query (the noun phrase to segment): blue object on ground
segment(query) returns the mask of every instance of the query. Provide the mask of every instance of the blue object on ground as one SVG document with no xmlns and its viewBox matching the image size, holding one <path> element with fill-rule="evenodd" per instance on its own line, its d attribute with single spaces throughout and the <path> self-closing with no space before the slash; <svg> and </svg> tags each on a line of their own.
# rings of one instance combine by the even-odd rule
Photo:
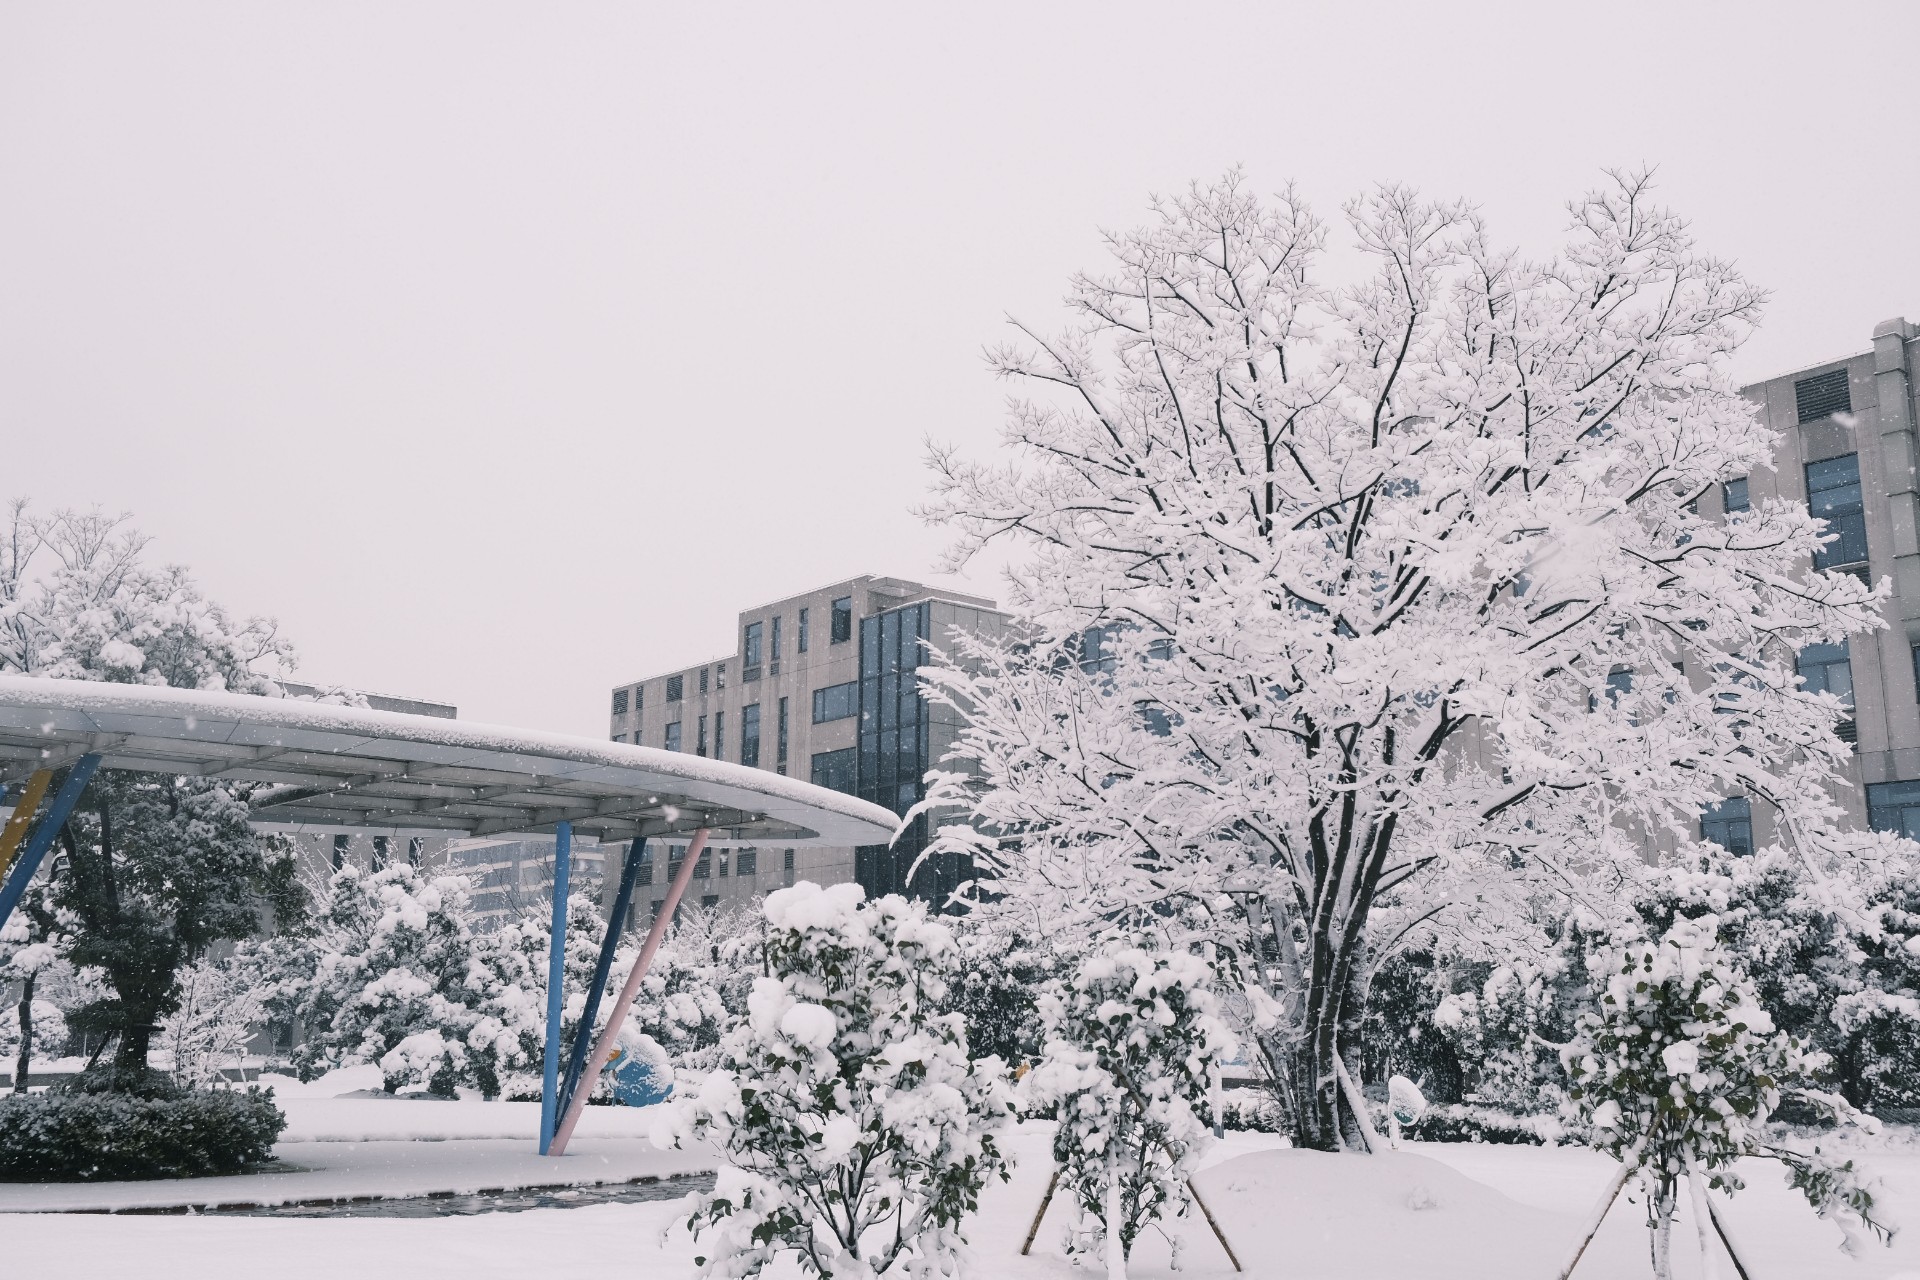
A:
<svg viewBox="0 0 1920 1280">
<path fill-rule="evenodd" d="M 629 1054 L 622 1048 L 616 1047 L 603 1073 L 612 1083 L 613 1098 L 621 1105 L 640 1107 L 666 1101 L 672 1092 L 672 1086 L 661 1082 L 650 1064 Z"/>
</svg>

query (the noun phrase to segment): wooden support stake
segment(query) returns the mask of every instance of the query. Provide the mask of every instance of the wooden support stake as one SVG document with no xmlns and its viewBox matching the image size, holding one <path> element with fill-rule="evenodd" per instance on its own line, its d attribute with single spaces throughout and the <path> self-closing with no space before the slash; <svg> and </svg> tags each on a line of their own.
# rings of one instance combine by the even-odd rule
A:
<svg viewBox="0 0 1920 1280">
<path fill-rule="evenodd" d="M 1714 1206 L 1704 1177 L 1689 1158 L 1689 1176 L 1695 1180 L 1698 1203 L 1704 1206 L 1709 1221 L 1732 1261 L 1739 1280 L 1752 1280 L 1752 1276 L 1746 1267 L 1718 1211 Z"/>
<path fill-rule="evenodd" d="M 1198 1190 L 1194 1180 L 1190 1178 L 1187 1181 L 1188 1190 L 1201 1211 L 1207 1223 L 1222 1246 L 1237 1274 L 1244 1270 L 1237 1256 Z"/>
<path fill-rule="evenodd" d="M 1060 1174 L 1059 1167 L 1056 1163 L 1050 1176 L 1045 1192 L 1019 1252 L 1021 1256 L 1027 1256 L 1040 1228 L 1044 1216 L 1056 1191 Z"/>
<path fill-rule="evenodd" d="M 0 832 L 0 880 L 4 878 L 20 845 L 25 838 L 53 776 L 53 770 L 40 769 L 33 772 L 24 786 L 23 793 L 14 806 L 11 815 Z"/>
<path fill-rule="evenodd" d="M 1590 1215 L 1581 1237 L 1569 1258 L 1557 1274 L 1557 1280 L 1569 1280 L 1578 1262 L 1596 1234 L 1606 1215 L 1632 1175 L 1638 1167 L 1637 1161 L 1623 1162 L 1619 1170 L 1614 1174 Z"/>
</svg>

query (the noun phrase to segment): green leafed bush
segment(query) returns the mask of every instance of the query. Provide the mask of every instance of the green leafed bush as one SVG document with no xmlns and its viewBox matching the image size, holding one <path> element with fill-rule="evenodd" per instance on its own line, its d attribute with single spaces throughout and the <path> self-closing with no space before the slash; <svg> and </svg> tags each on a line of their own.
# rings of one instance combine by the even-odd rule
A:
<svg viewBox="0 0 1920 1280">
<path fill-rule="evenodd" d="M 234 1174 L 271 1159 L 272 1147 L 285 1125 L 285 1117 L 273 1103 L 271 1089 L 193 1091 L 176 1097 L 145 1098 L 113 1093 L 68 1094 L 50 1093 L 0 1097 L 0 1180 L 97 1181 Z"/>
</svg>

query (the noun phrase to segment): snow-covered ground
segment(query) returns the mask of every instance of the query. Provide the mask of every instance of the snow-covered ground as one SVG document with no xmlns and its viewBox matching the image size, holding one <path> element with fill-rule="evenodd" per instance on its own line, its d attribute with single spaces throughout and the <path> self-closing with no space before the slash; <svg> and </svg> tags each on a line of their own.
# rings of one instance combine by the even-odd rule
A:
<svg viewBox="0 0 1920 1280">
<path fill-rule="evenodd" d="M 1610 1167 L 1604 1157 L 1580 1150 L 1421 1144 L 1375 1159 L 1282 1150 L 1264 1135 L 1232 1134 L 1213 1151 L 1199 1182 L 1252 1277 L 1293 1280 L 1525 1280 L 1552 1275 Z M 21 1214 L 0 1219 L 5 1274 L 47 1279 L 129 1273 L 145 1280 L 367 1276 L 516 1277 L 540 1274 L 571 1257 L 601 1272 L 676 1279 L 693 1275 L 696 1246 L 681 1229 L 667 1231 L 674 1205 L 654 1202 L 438 1219 L 287 1219 Z M 529 1154 L 526 1138 L 363 1143 L 315 1137 L 282 1145 L 283 1160 L 325 1163 L 348 1184 L 356 1164 L 371 1192 L 386 1193 L 400 1184 L 393 1161 L 411 1158 L 466 1184 L 473 1169 L 492 1160 L 526 1167 L 545 1180 L 602 1180 L 600 1147 L 618 1148 L 634 1166 L 699 1166 L 689 1154 L 650 1152 L 641 1138 L 610 1137 L 580 1144 L 579 1155 L 554 1163 Z M 1817 1220 L 1786 1191 L 1775 1171 L 1761 1167 L 1728 1213 L 1759 1280 L 1920 1280 L 1920 1241 L 1905 1240 L 1855 1263 L 1838 1252 L 1839 1232 Z M 1051 1209 L 1029 1258 L 1017 1254 L 1047 1178 L 1049 1126 L 1022 1125 L 1010 1145 L 1019 1162 L 1011 1184 L 990 1188 L 972 1228 L 976 1276 L 1017 1280 L 1085 1280 L 1058 1253 L 1066 1206 Z M 1620 1205 L 1576 1274 L 1576 1280 L 1638 1280 L 1648 1274 L 1645 1233 L 1635 1206 Z M 1897 1214 L 1920 1224 L 1920 1152 L 1897 1145 L 1864 1156 L 1883 1177 Z M 414 1108 L 434 1108 L 459 1130 L 485 1130 L 496 1105 L 351 1100 L 341 1132 L 362 1130 L 364 1109 L 388 1108 L 404 1128 Z M 1191 1280 L 1224 1280 L 1234 1274 L 1203 1221 L 1180 1224 L 1187 1243 L 1180 1275 Z M 1130 1273 L 1138 1280 L 1168 1280 L 1166 1244 L 1152 1238 L 1138 1249 Z M 1682 1220 L 1679 1277 L 1700 1277 L 1689 1221 Z M 317 1112 L 296 1096 L 287 1103 L 315 1136 L 328 1132 Z M 300 1175 L 257 1176 L 255 1184 Z"/>
</svg>

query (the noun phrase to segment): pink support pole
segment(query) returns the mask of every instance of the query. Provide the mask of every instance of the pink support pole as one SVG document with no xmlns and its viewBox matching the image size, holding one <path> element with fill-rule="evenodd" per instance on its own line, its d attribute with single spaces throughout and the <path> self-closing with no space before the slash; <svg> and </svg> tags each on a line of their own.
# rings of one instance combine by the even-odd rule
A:
<svg viewBox="0 0 1920 1280">
<path fill-rule="evenodd" d="M 555 1133 L 547 1154 L 554 1157 L 564 1155 L 572 1133 L 605 1065 L 617 1042 L 617 1037 L 686 888 L 709 835 L 705 828 L 694 833 L 679 872 L 673 880 L 651 927 L 640 954 L 611 1010 L 608 1023 L 596 1042 L 565 1113 Z M 614 921 L 608 927 L 618 927 L 621 922 Z"/>
</svg>

